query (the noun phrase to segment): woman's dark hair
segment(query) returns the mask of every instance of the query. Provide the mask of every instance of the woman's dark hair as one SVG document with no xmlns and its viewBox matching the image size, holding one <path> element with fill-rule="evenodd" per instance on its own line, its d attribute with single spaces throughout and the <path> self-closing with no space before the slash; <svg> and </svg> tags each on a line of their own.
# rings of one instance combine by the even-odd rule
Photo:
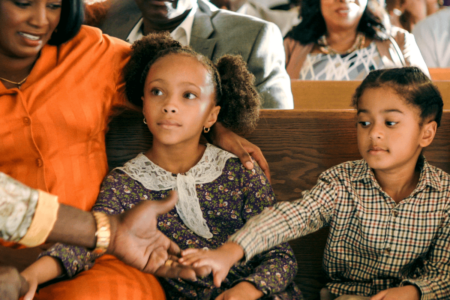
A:
<svg viewBox="0 0 450 300">
<path fill-rule="evenodd" d="M 259 118 L 260 97 L 254 85 L 254 77 L 247 69 L 246 64 L 240 56 L 225 55 L 218 60 L 217 64 L 213 64 L 209 59 L 193 50 L 189 47 L 184 47 L 178 42 L 172 39 L 169 33 L 157 33 L 150 34 L 133 44 L 131 57 L 124 70 L 124 74 L 126 85 L 126 94 L 129 101 L 138 107 L 142 107 L 143 103 L 141 98 L 144 94 L 144 87 L 146 78 L 151 67 L 158 60 L 168 55 L 178 54 L 187 55 L 196 59 L 205 66 L 212 78 L 216 94 L 216 104 L 222 106 L 217 120 L 235 132 L 241 134 L 249 133 L 255 129 Z"/>
<path fill-rule="evenodd" d="M 289 32 L 286 36 L 300 42 L 300 44 L 305 45 L 316 42 L 321 36 L 325 34 L 327 30 L 325 21 L 322 15 L 321 8 L 321 0 L 301 0 L 300 5 L 300 18 L 302 21 Z M 383 10 L 377 0 L 369 0 L 366 8 L 359 23 L 357 30 L 362 33 L 367 37 L 372 39 L 385 40 L 388 38 L 385 27 L 382 22 L 383 18 Z"/>
<path fill-rule="evenodd" d="M 62 3 L 60 20 L 58 25 L 51 38 L 47 44 L 58 46 L 68 41 L 74 37 L 79 31 L 84 19 L 84 4 L 83 0 L 63 0 Z"/>
<path fill-rule="evenodd" d="M 427 120 L 436 121 L 439 128 L 443 109 L 443 101 L 440 92 L 428 77 L 417 67 L 406 67 L 400 68 L 371 71 L 368 75 L 357 89 L 353 97 L 352 104 L 355 108 L 358 108 L 358 102 L 366 89 L 375 88 L 389 88 L 402 98 L 408 103 L 419 109 L 422 122 Z"/>
</svg>

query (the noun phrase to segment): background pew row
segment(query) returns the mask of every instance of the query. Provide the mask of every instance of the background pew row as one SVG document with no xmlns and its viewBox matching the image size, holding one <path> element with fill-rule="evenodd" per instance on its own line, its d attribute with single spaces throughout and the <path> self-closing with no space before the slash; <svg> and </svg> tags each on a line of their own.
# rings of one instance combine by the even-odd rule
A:
<svg viewBox="0 0 450 300">
<path fill-rule="evenodd" d="M 357 87 L 362 81 L 308 81 L 292 80 L 291 85 L 294 101 L 294 109 L 352 109 L 351 103 L 352 97 Z M 437 86 L 443 98 L 444 104 L 444 108 L 450 109 L 450 81 L 434 81 L 433 83 Z"/>
</svg>

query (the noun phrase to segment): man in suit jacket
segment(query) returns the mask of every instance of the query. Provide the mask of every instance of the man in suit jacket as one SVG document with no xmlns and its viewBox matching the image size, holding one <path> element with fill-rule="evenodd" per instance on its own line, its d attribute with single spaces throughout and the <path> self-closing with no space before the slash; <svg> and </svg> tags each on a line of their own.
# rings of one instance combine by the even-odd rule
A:
<svg viewBox="0 0 450 300">
<path fill-rule="evenodd" d="M 146 34 L 153 31 L 170 31 L 173 38 L 185 45 L 190 45 L 193 49 L 209 58 L 214 62 L 224 54 L 240 54 L 247 63 L 249 71 L 255 75 L 255 84 L 262 99 L 262 108 L 293 109 L 293 100 L 290 85 L 290 80 L 285 69 L 285 57 L 282 37 L 280 31 L 276 25 L 271 23 L 219 9 L 207 1 L 201 0 L 173 0 L 169 1 L 157 0 L 112 0 L 111 5 L 105 20 L 100 28 L 107 34 L 132 42 Z"/>
</svg>

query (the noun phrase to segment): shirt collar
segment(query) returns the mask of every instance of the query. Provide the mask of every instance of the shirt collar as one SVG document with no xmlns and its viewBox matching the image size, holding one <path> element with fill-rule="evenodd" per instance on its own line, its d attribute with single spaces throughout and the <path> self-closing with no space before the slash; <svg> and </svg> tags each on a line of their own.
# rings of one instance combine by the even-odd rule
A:
<svg viewBox="0 0 450 300">
<path fill-rule="evenodd" d="M 441 190 L 442 186 L 441 185 L 439 176 L 431 165 L 427 161 L 425 157 L 421 155 L 418 163 L 421 169 L 420 179 L 415 190 L 419 191 L 423 189 L 427 186 L 429 186 L 437 190 Z M 354 181 L 371 180 L 378 185 L 378 183 L 373 173 L 368 164 L 365 160 L 360 160 L 356 162 L 356 165 L 351 176 L 351 181 L 354 182 Z"/>
<path fill-rule="evenodd" d="M 198 8 L 198 4 L 195 2 L 190 12 L 179 26 L 173 30 L 171 34 L 172 38 L 178 41 L 184 46 L 186 46 L 190 44 L 191 33 L 194 20 L 195 14 Z M 140 39 L 144 36 L 143 31 L 143 18 L 141 18 L 131 31 L 127 38 L 127 42 L 132 43 Z"/>
<path fill-rule="evenodd" d="M 429 186 L 433 188 L 433 189 L 440 190 L 442 189 L 441 181 L 439 176 L 436 171 L 427 161 L 423 155 L 419 159 L 423 160 L 419 163 L 422 163 L 420 179 L 418 184 L 417 189 L 422 189 L 426 186 Z"/>
<path fill-rule="evenodd" d="M 244 3 L 236 12 L 236 13 L 241 14 L 242 14 L 246 15 L 247 13 L 248 3 Z"/>
<path fill-rule="evenodd" d="M 155 164 L 142 153 L 135 158 L 129 161 L 122 167 L 116 168 L 126 173 L 133 179 L 139 182 L 149 190 L 156 191 L 174 189 L 178 191 L 178 202 L 176 205 L 176 210 L 186 226 L 199 235 L 208 239 L 213 237 L 204 218 L 196 188 L 197 184 L 203 184 L 212 182 L 222 175 L 224 169 L 228 159 L 236 156 L 217 147 L 207 144 L 206 150 L 199 162 L 184 174 L 173 174 Z"/>
</svg>

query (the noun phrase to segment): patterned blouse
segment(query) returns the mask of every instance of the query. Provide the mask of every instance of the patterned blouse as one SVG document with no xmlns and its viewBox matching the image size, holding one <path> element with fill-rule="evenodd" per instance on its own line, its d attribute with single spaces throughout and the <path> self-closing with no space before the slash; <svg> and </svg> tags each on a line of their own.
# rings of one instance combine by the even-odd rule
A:
<svg viewBox="0 0 450 300">
<path fill-rule="evenodd" d="M 333 294 L 340 295 L 345 294 L 371 296 L 385 289 L 410 284 L 417 286 L 421 290 L 422 299 L 450 299 L 450 175 L 430 165 L 424 159 L 417 188 L 407 198 L 397 203 L 381 188 L 368 165 L 364 160 L 343 163 L 326 171 L 320 176 L 317 184 L 309 191 L 303 192 L 303 199 L 293 202 L 284 202 L 267 209 L 260 215 L 251 219 L 245 226 L 229 239 L 243 246 L 247 260 L 255 255 L 280 243 L 306 235 L 326 226 L 331 226 L 324 254 L 324 267 L 332 282 L 327 285 Z"/>
<path fill-rule="evenodd" d="M 301 70 L 299 79 L 304 80 L 362 80 L 367 76 L 370 71 L 380 69 L 384 66 L 374 41 L 368 47 L 360 49 L 349 54 L 343 55 L 332 55 L 319 53 L 317 54 L 308 54 Z"/>
<path fill-rule="evenodd" d="M 258 167 L 250 171 L 245 169 L 236 157 L 209 144 L 200 162 L 185 174 L 171 174 L 156 165 L 143 155 L 140 155 L 126 164 L 123 168 L 113 170 L 104 180 L 94 211 L 100 211 L 110 214 L 117 214 L 129 209 L 141 201 L 156 200 L 166 197 L 172 188 L 167 189 L 171 182 L 190 182 L 189 180 L 183 181 L 183 176 L 195 180 L 195 192 L 206 224 L 213 238 L 205 238 L 197 234 L 187 226 L 180 216 L 181 207 L 177 204 L 176 208 L 165 214 L 158 217 L 158 228 L 182 248 L 204 248 L 215 249 L 227 241 L 230 236 L 243 226 L 248 219 L 260 213 L 267 207 L 274 203 L 274 193 L 262 170 Z M 193 282 L 177 279 L 162 279 L 161 282 L 169 299 L 214 299 L 224 291 L 242 281 L 249 281 L 265 294 L 264 299 L 302 299 L 302 295 L 293 282 L 297 269 L 297 264 L 292 249 L 285 243 L 257 255 L 246 263 L 234 266 L 220 288 L 214 287 L 212 275 Z M 44 254 L 60 259 L 69 278 L 93 265 L 93 256 L 83 248 L 58 244 Z M 183 201 L 183 186 L 176 184 L 179 196 L 179 203 Z M 156 190 L 150 190 L 144 186 L 154 186 Z"/>
<path fill-rule="evenodd" d="M 25 236 L 31 224 L 35 211 L 39 197 L 39 192 L 24 185 L 5 174 L 0 171 L 0 238 L 4 240 L 18 242 Z"/>
</svg>

